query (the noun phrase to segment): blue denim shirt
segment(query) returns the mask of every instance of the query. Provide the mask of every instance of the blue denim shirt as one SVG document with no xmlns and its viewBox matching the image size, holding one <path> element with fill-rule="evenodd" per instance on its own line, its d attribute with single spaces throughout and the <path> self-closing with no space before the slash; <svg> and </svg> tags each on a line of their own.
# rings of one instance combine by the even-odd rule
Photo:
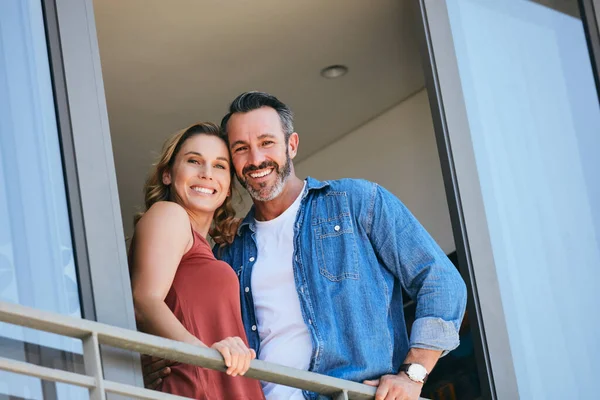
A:
<svg viewBox="0 0 600 400">
<path fill-rule="evenodd" d="M 347 179 L 321 182 L 309 177 L 304 191 L 294 227 L 294 245 L 293 266 L 296 287 L 303 317 L 312 338 L 313 350 L 310 365 L 311 371 L 357 382 L 397 373 L 410 347 L 447 351 L 457 348 L 459 341 L 458 330 L 463 317 L 466 303 L 466 286 L 456 269 L 436 243 L 398 198 L 377 184 L 363 180 Z M 252 267 L 258 259 L 253 208 L 241 223 L 234 243 L 218 252 L 221 259 L 231 265 L 239 276 L 243 319 L 250 346 L 258 352 L 260 343 L 251 287 Z M 416 317 L 409 340 L 403 312 L 402 288 L 416 301 Z M 305 393 L 306 398 L 317 398 L 317 394 Z"/>
</svg>

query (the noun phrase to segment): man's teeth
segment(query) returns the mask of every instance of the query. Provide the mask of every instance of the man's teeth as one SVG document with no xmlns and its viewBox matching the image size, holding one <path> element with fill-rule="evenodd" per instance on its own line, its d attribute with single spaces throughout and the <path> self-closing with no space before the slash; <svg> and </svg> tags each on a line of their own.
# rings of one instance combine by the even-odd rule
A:
<svg viewBox="0 0 600 400">
<path fill-rule="evenodd" d="M 262 172 L 255 173 L 251 173 L 250 176 L 253 178 L 258 178 L 263 177 L 271 173 L 272 171 L 272 169 L 269 169 Z"/>
<path fill-rule="evenodd" d="M 215 191 L 212 189 L 205 188 L 201 187 L 192 187 L 192 190 L 196 191 L 196 192 L 208 194 L 213 194 Z"/>
</svg>

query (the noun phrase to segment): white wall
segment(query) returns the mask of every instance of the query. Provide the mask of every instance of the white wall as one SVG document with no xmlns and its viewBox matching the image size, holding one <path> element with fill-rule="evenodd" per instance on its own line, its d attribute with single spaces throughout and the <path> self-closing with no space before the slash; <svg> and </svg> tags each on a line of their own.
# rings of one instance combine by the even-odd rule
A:
<svg viewBox="0 0 600 400">
<path fill-rule="evenodd" d="M 446 253 L 453 252 L 455 248 L 449 216 L 427 95 L 423 90 L 332 144 L 298 163 L 295 167 L 297 175 L 302 178 L 309 175 L 318 179 L 335 179 L 347 177 L 362 178 L 377 182 L 399 197 L 435 239 Z M 300 132 L 300 147 L 302 144 L 302 132 Z"/>
</svg>

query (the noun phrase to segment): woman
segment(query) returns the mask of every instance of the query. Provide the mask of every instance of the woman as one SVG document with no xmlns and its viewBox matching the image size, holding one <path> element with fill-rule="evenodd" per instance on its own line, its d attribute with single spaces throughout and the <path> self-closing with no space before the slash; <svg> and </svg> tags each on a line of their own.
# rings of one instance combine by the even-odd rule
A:
<svg viewBox="0 0 600 400">
<path fill-rule="evenodd" d="M 140 330 L 157 335 L 203 347 L 211 346 L 223 355 L 227 369 L 225 373 L 183 364 L 173 365 L 171 374 L 165 378 L 159 389 L 165 392 L 203 400 L 244 399 L 264 399 L 259 381 L 242 377 L 256 353 L 247 347 L 247 341 L 241 319 L 239 284 L 236 274 L 230 266 L 214 257 L 206 237 L 209 232 L 215 241 L 232 242 L 232 227 L 235 222 L 231 199 L 233 170 L 231 166 L 227 145 L 219 135 L 219 128 L 211 123 L 199 123 L 177 133 L 166 142 L 161 156 L 145 186 L 145 198 L 146 212 L 138 216 L 131 248 L 132 285 L 136 319 Z"/>
</svg>

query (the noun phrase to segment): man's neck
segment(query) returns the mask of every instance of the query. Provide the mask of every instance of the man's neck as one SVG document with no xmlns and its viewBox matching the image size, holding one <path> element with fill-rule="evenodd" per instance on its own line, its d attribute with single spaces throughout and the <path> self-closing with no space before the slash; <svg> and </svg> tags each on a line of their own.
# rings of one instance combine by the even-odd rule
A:
<svg viewBox="0 0 600 400">
<path fill-rule="evenodd" d="M 298 178 L 295 174 L 291 174 L 286 183 L 281 194 L 274 199 L 266 202 L 254 201 L 255 209 L 255 218 L 259 221 L 268 221 L 276 218 L 291 206 L 301 193 L 304 186 L 304 181 Z"/>
</svg>

